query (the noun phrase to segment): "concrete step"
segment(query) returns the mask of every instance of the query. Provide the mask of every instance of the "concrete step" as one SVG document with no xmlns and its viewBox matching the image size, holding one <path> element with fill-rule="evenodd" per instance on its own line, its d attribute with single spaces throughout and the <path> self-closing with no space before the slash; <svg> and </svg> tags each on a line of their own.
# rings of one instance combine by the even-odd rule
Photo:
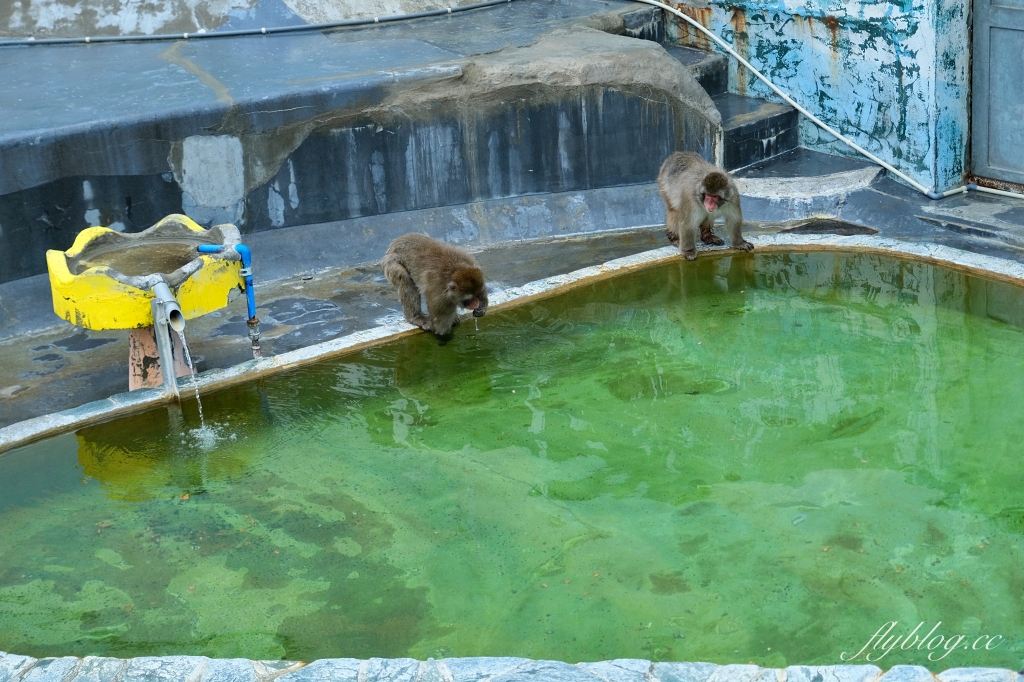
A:
<svg viewBox="0 0 1024 682">
<path fill-rule="evenodd" d="M 789 105 L 728 93 L 728 59 L 725 55 L 682 46 L 663 45 L 668 53 L 691 70 L 700 84 L 712 98 L 721 114 L 724 130 L 724 164 L 727 170 L 742 168 L 796 148 L 798 144 L 798 113 Z"/>
<path fill-rule="evenodd" d="M 728 58 L 723 54 L 708 52 L 694 48 L 666 44 L 662 46 L 670 55 L 690 69 L 706 92 L 713 97 L 727 92 L 728 86 Z"/>
<path fill-rule="evenodd" d="M 796 148 L 799 143 L 799 128 L 798 112 L 789 105 L 728 93 L 712 97 L 722 117 L 724 132 L 724 165 L 727 170 L 742 168 Z"/>
</svg>

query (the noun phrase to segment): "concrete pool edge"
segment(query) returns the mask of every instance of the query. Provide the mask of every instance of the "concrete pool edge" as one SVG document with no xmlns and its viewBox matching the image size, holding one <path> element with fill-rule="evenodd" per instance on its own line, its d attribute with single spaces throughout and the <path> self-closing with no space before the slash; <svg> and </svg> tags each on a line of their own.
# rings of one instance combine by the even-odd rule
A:
<svg viewBox="0 0 1024 682">
<path fill-rule="evenodd" d="M 779 233 L 747 237 L 756 247 L 755 253 L 842 251 L 878 254 L 925 262 L 982 277 L 1024 286 L 1024 264 L 997 257 L 978 254 L 932 243 L 913 243 L 871 235 L 852 236 Z M 420 331 L 397 316 L 378 318 L 376 327 L 274 356 L 245 362 L 230 367 L 203 372 L 196 377 L 199 393 L 210 392 L 347 354 L 416 333 Z M 159 389 L 144 389 L 117 394 L 73 408 L 15 423 L 0 429 L 0 454 L 45 438 L 127 414 L 171 402 L 174 398 Z M 632 270 L 651 266 L 679 258 L 678 249 L 667 246 L 493 292 L 490 310 L 498 311 L 557 294 Z M 718 257 L 739 253 L 729 247 L 708 247 L 701 245 L 701 252 Z M 186 399 L 194 392 L 190 379 L 178 379 L 182 398 Z M 651 226 L 636 226 L 628 229 L 642 229 Z"/>
<path fill-rule="evenodd" d="M 296 661 L 250 661 L 246 659 L 214 659 L 198 656 L 141 657 L 130 659 L 95 657 L 32 658 L 0 652 L 0 682 L 145 682 L 164 681 L 211 682 L 329 682 L 549 682 L 813 682 L 826 679 L 841 682 L 1019 682 L 1024 676 L 1006 669 L 972 667 L 952 668 L 935 675 L 921 666 L 897 665 L 884 672 L 875 665 L 791 666 L 784 668 L 763 668 L 754 664 L 670 663 L 633 659 L 621 659 L 573 664 L 561 662 L 508 657 L 457 658 L 421 661 L 414 659 L 319 659 L 308 664 Z"/>
</svg>

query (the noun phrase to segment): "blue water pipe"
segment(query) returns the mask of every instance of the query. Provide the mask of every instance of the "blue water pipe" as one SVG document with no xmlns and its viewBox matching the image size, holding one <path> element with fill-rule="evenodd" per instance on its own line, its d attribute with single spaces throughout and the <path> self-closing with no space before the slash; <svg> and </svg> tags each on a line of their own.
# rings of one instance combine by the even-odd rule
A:
<svg viewBox="0 0 1024 682">
<path fill-rule="evenodd" d="M 256 315 L 256 308 L 252 269 L 251 249 L 243 244 L 238 244 L 233 247 L 241 258 L 242 267 L 239 271 L 239 275 L 244 278 L 245 289 L 247 302 L 249 337 L 251 341 L 253 357 L 258 360 L 262 355 L 260 342 L 259 321 Z M 225 248 L 221 245 L 208 245 L 204 244 L 198 246 L 198 253 L 218 253 Z"/>
</svg>

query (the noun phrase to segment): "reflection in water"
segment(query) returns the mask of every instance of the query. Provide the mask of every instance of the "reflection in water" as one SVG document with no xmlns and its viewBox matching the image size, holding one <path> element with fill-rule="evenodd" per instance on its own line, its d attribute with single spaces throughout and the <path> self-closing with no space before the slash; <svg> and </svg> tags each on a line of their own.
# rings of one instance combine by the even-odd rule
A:
<svg viewBox="0 0 1024 682">
<path fill-rule="evenodd" d="M 1021 290 L 940 269 L 874 257 L 808 254 L 746 256 L 662 265 L 487 318 L 443 348 L 424 335 L 203 398 L 207 418 L 222 437 L 208 449 L 188 436 L 201 422 L 193 403 L 101 424 L 0 457 L 0 649 L 35 655 L 176 653 L 259 658 L 515 655 L 576 661 L 620 657 L 789 665 L 838 663 L 887 621 L 941 623 L 944 635 L 1002 635 L 1008 643 L 992 651 L 957 651 L 937 664 L 919 650 L 894 651 L 883 664 L 1017 666 L 1024 627 L 1021 578 L 1024 494 L 1016 445 L 1024 439 L 1024 426 L 1010 407 L 1024 401 Z"/>
</svg>

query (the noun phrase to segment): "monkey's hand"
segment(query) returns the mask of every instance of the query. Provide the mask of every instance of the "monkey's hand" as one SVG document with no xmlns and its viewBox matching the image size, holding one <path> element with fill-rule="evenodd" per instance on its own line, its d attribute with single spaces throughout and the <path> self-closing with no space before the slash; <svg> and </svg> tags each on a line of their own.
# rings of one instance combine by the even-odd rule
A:
<svg viewBox="0 0 1024 682">
<path fill-rule="evenodd" d="M 740 241 L 733 242 L 732 246 L 737 249 L 744 251 L 750 251 L 754 250 L 754 245 L 746 240 L 738 240 Z"/>
<path fill-rule="evenodd" d="M 685 259 L 691 261 L 696 259 L 697 253 L 696 249 L 689 249 L 691 250 L 682 251 L 682 255 L 683 255 Z"/>
</svg>

